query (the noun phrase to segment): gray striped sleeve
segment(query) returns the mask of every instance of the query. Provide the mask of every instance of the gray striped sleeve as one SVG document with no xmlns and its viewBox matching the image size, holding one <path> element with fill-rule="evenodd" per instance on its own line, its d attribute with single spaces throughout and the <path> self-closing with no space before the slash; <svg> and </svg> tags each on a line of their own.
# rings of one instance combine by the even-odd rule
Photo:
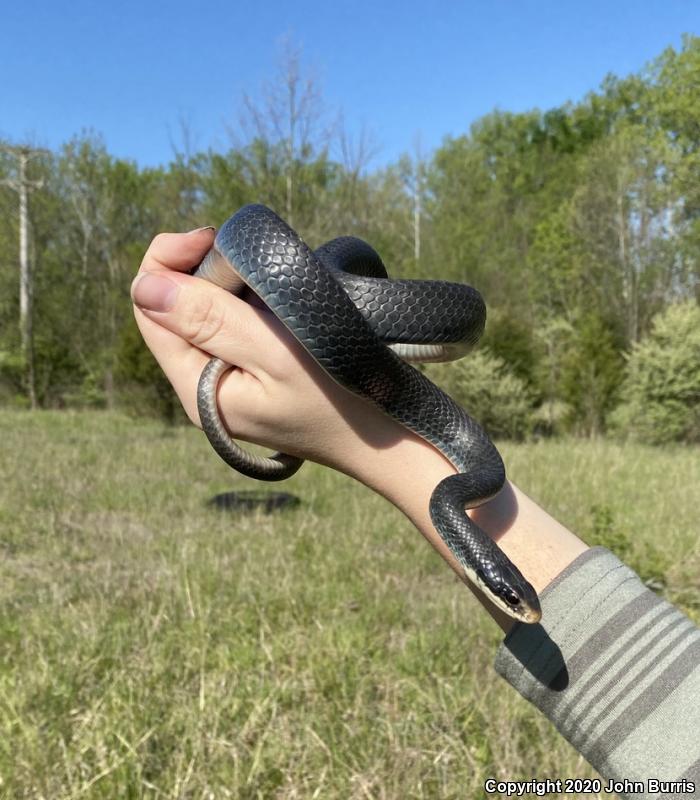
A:
<svg viewBox="0 0 700 800">
<path fill-rule="evenodd" d="M 541 595 L 543 614 L 541 626 L 515 625 L 498 651 L 495 669 L 554 723 L 560 732 L 607 780 L 639 782 L 645 791 L 618 792 L 623 797 L 700 797 L 700 631 L 687 617 L 645 587 L 636 574 L 607 550 L 593 547 L 571 564 Z"/>
</svg>

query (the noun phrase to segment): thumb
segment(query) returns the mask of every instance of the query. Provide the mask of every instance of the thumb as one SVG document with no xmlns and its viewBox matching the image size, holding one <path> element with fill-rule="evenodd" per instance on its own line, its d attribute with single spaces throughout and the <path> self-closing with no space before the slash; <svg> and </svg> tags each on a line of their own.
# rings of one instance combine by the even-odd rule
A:
<svg viewBox="0 0 700 800">
<path fill-rule="evenodd" d="M 235 363 L 253 344 L 252 329 L 256 321 L 248 304 L 232 294 L 201 279 L 177 272 L 155 269 L 138 275 L 132 284 L 131 294 L 134 304 L 149 319 L 191 345 L 230 363 Z"/>
</svg>

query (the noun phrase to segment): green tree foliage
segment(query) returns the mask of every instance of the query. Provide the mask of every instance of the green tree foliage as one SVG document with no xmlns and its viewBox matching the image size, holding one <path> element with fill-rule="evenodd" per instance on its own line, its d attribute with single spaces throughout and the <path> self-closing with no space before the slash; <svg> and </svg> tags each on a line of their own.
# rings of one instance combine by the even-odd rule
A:
<svg viewBox="0 0 700 800">
<path fill-rule="evenodd" d="M 674 155 L 667 145 L 663 134 L 638 125 L 624 126 L 592 149 L 582 168 L 581 182 L 574 192 L 569 209 L 569 229 L 579 248 L 585 265 L 583 289 L 601 313 L 619 320 L 628 342 L 637 341 L 678 280 L 676 255 L 677 245 L 671 224 L 675 199 L 669 187 L 668 174 L 674 167 Z"/>
<path fill-rule="evenodd" d="M 290 221 L 312 247 L 343 233 L 362 237 L 377 249 L 393 276 L 454 280 L 473 284 L 486 299 L 489 321 L 484 341 L 492 359 L 478 364 L 494 398 L 512 378 L 518 423 L 511 430 L 499 421 L 488 423 L 501 435 L 520 435 L 529 428 L 530 405 L 541 431 L 573 430 L 590 435 L 604 431 L 624 375 L 622 355 L 648 336 L 652 319 L 670 305 L 700 296 L 700 108 L 696 100 L 700 69 L 700 37 L 687 37 L 680 50 L 669 49 L 637 76 L 607 78 L 601 88 L 574 105 L 516 113 L 495 111 L 478 120 L 464 135 L 448 138 L 429 158 L 417 152 L 381 169 L 368 170 L 373 146 L 365 133 L 354 142 L 338 123 L 333 134 L 317 83 L 303 73 L 299 53 L 288 46 L 274 80 L 253 99 L 244 97 L 242 119 L 228 150 L 195 152 L 185 129 L 182 147 L 165 167 L 144 169 L 110 155 L 99 135 L 84 131 L 55 153 L 32 159 L 30 178 L 43 180 L 43 189 L 30 193 L 30 258 L 34 280 L 35 325 L 33 346 L 37 397 L 43 406 L 128 404 L 174 418 L 172 400 L 151 358 L 142 359 L 131 315 L 128 288 L 147 244 L 157 232 L 221 223 L 236 209 L 249 202 L 264 202 Z M 17 174 L 11 153 L 0 151 L 0 402 L 23 403 L 28 395 L 19 332 L 17 194 L 2 180 Z M 483 405 L 484 420 L 491 420 L 489 403 Z"/>
<path fill-rule="evenodd" d="M 186 417 L 178 398 L 158 363 L 145 345 L 133 317 L 125 323 L 121 330 L 116 352 L 115 377 L 118 387 L 119 406 L 129 413 L 138 416 L 153 417 L 160 418 L 170 423 L 185 421 Z"/>
<path fill-rule="evenodd" d="M 696 289 L 700 288 L 700 260 L 697 255 L 700 250 L 700 182 L 696 179 L 700 172 L 700 105 L 697 100 L 700 83 L 700 37 L 686 36 L 681 51 L 668 48 L 652 66 L 650 73 L 650 81 L 654 87 L 653 95 L 658 114 L 660 126 L 667 134 L 669 145 L 677 155 L 676 168 L 671 177 L 677 202 L 673 223 L 684 232 L 688 245 L 678 254 L 686 279 L 693 277 Z"/>
<path fill-rule="evenodd" d="M 535 374 L 537 356 L 535 335 L 533 326 L 525 322 L 522 317 L 511 313 L 507 310 L 497 308 L 488 314 L 486 329 L 482 344 L 495 356 L 501 359 L 516 376 L 532 389 L 537 386 Z"/>
<path fill-rule="evenodd" d="M 565 109 L 558 112 L 515 114 L 496 112 L 484 118 L 473 126 L 470 135 L 447 141 L 437 152 L 429 179 L 432 196 L 430 207 L 434 227 L 433 256 L 450 278 L 461 279 L 470 278 L 482 291 L 489 305 L 505 305 L 517 309 L 522 301 L 523 289 L 527 284 L 527 259 L 537 224 L 547 213 L 556 209 L 571 189 L 571 176 L 575 163 L 573 153 L 577 130 L 569 123 Z"/>
<path fill-rule="evenodd" d="M 497 438 L 522 439 L 531 432 L 533 425 L 533 397 L 525 382 L 514 374 L 503 360 L 484 348 L 475 352 L 462 361 L 452 364 L 435 364 L 425 367 L 429 377 L 439 384 L 485 428 L 490 435 Z"/>
<path fill-rule="evenodd" d="M 614 406 L 622 376 L 623 359 L 614 333 L 601 317 L 594 312 L 583 313 L 570 328 L 561 363 L 558 395 L 569 407 L 570 425 L 576 432 L 591 436 L 599 435 L 605 431 L 606 418 Z"/>
<path fill-rule="evenodd" d="M 656 316 L 650 333 L 640 343 L 635 343 L 628 357 L 626 376 L 622 391 L 623 402 L 615 412 L 614 421 L 619 430 L 643 441 L 651 443 L 664 443 L 674 441 L 700 442 L 700 308 L 693 300 L 671 306 Z"/>
</svg>

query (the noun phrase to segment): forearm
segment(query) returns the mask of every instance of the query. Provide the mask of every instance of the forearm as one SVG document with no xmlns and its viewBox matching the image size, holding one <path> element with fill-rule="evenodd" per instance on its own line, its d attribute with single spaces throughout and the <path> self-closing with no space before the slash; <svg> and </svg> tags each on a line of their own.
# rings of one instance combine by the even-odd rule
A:
<svg viewBox="0 0 700 800">
<path fill-rule="evenodd" d="M 456 472 L 454 468 L 432 445 L 398 427 L 391 436 L 386 436 L 379 447 L 376 438 L 370 436 L 350 449 L 351 457 L 343 469 L 384 496 L 404 513 L 463 580 L 464 572 L 433 526 L 429 513 L 429 501 L 433 490 L 442 479 Z M 497 542 L 506 555 L 516 564 L 537 591 L 542 591 L 566 566 L 587 549 L 587 545 L 565 528 L 511 483 L 507 481 L 502 491 L 489 502 L 469 513 L 478 525 Z M 506 632 L 514 623 L 476 592 L 486 609 Z"/>
</svg>

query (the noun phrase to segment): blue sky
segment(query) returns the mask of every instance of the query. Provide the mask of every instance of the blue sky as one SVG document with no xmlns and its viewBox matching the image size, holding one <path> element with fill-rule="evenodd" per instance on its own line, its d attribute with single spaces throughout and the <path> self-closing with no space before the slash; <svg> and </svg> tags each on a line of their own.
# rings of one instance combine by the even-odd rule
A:
<svg viewBox="0 0 700 800">
<path fill-rule="evenodd" d="M 0 137 L 55 148 L 85 127 L 102 133 L 110 152 L 148 166 L 170 161 L 174 142 L 181 146 L 180 119 L 186 120 L 196 148 L 227 146 L 227 127 L 238 124 L 242 92 L 259 97 L 263 81 L 273 79 L 283 37 L 301 47 L 305 69 L 316 75 L 330 117 L 342 110 L 347 128 L 356 135 L 364 124 L 379 148 L 374 166 L 389 162 L 411 149 L 418 134 L 425 152 L 439 145 L 445 135 L 460 135 L 476 119 L 494 109 L 520 111 L 536 107 L 546 109 L 581 97 L 598 87 L 607 73 L 623 76 L 639 70 L 669 45 L 680 48 L 682 33 L 700 33 L 700 4 L 694 0 L 636 1 L 497 0 L 470 2 L 303 0 L 248 2 L 212 0 L 206 4 L 84 0 L 3 4 L 0 28 Z"/>
</svg>

